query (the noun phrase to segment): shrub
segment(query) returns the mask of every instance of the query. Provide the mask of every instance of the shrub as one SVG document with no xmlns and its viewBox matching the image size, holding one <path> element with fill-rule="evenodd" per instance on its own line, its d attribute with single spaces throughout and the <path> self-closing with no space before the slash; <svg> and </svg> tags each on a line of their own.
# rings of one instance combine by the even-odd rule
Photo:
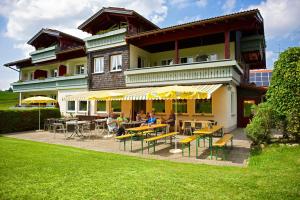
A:
<svg viewBox="0 0 300 200">
<path fill-rule="evenodd" d="M 294 136 L 299 142 L 300 134 L 300 84 L 300 47 L 287 48 L 288 49 L 280 54 L 278 61 L 275 62 L 275 64 L 272 76 L 271 84 L 268 90 L 267 95 L 267 100 L 277 113 L 281 113 L 279 114 L 282 115 L 282 120 L 287 120 L 282 122 L 282 123 L 288 136 Z"/>
<path fill-rule="evenodd" d="M 28 109 L 16 109 L 0 110 L 0 133 L 7 133 L 21 131 L 33 130 L 38 129 L 39 113 L 38 108 L 32 108 Z M 50 118 L 56 118 L 60 117 L 60 113 L 59 109 L 55 108 L 41 108 L 41 127 L 43 127 L 44 121 L 45 119 Z"/>
<path fill-rule="evenodd" d="M 265 142 L 269 142 L 271 137 L 271 130 L 275 125 L 276 120 L 275 119 L 277 115 L 273 109 L 272 108 L 270 104 L 266 103 L 262 103 L 257 106 L 255 104 L 252 108 L 254 113 L 254 116 L 250 124 L 247 125 L 246 129 L 246 133 L 249 139 L 250 138 L 253 142 L 254 145 L 259 144 Z"/>
</svg>

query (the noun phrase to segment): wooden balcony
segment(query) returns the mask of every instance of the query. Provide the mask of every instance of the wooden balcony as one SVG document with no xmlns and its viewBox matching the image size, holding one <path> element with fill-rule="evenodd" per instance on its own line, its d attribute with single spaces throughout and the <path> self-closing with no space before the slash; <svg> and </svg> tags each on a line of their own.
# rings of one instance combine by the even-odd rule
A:
<svg viewBox="0 0 300 200">
<path fill-rule="evenodd" d="M 76 89 L 87 88 L 88 84 L 87 80 L 87 76 L 88 75 L 84 74 L 83 75 L 65 76 L 61 77 L 47 78 L 43 80 L 36 80 L 24 81 L 13 83 L 11 84 L 14 92 L 20 92 L 41 91 L 55 90 L 64 89 Z"/>
<path fill-rule="evenodd" d="M 39 50 L 37 50 L 35 51 L 30 53 L 31 59 L 32 59 L 32 63 L 44 62 L 45 61 L 56 59 L 56 54 L 55 54 L 58 48 L 58 46 L 56 45 L 52 46 L 50 46 L 50 47 Z"/>
<path fill-rule="evenodd" d="M 122 28 L 116 30 L 101 34 L 92 36 L 84 39 L 85 40 L 86 48 L 88 52 L 98 50 L 110 48 L 118 46 L 126 45 L 125 39 L 124 38 L 127 30 L 126 28 Z"/>
<path fill-rule="evenodd" d="M 213 61 L 197 63 L 183 64 L 179 64 L 167 66 L 163 66 L 142 68 L 136 68 L 125 71 L 126 79 L 126 86 L 130 87 L 143 86 L 157 86 L 161 85 L 184 84 L 219 83 L 226 83 L 233 82 L 239 84 L 241 80 L 241 74 L 243 74 L 243 71 L 235 60 L 221 60 L 217 61 Z"/>
</svg>

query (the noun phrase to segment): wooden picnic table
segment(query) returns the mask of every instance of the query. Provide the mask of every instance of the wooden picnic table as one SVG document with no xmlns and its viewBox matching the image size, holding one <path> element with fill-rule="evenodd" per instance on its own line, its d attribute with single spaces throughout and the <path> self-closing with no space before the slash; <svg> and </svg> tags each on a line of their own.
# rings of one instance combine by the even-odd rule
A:
<svg viewBox="0 0 300 200">
<path fill-rule="evenodd" d="M 131 152 L 132 150 L 132 141 L 134 136 L 136 136 L 136 134 L 140 134 L 145 135 L 149 133 L 148 131 L 151 130 L 155 130 L 159 128 L 165 128 L 169 125 L 167 124 L 150 124 L 152 125 L 147 125 L 138 127 L 130 128 L 126 129 L 127 132 L 131 133 L 131 138 L 130 136 L 131 144 Z M 144 136 L 142 136 L 141 139 L 141 144 L 143 150 L 143 144 Z M 155 131 L 155 132 L 157 136 L 157 131 Z M 142 152 L 143 154 L 143 151 Z"/>
<path fill-rule="evenodd" d="M 203 139 L 205 142 L 205 138 L 208 137 L 209 142 L 210 156 L 212 160 L 212 155 L 213 151 L 212 146 L 212 137 L 214 133 L 221 131 L 223 132 L 223 126 L 217 125 L 215 125 L 211 128 L 207 127 L 202 129 L 197 130 L 193 132 L 197 137 L 196 140 L 196 159 L 198 156 L 198 148 L 200 140 Z"/>
</svg>

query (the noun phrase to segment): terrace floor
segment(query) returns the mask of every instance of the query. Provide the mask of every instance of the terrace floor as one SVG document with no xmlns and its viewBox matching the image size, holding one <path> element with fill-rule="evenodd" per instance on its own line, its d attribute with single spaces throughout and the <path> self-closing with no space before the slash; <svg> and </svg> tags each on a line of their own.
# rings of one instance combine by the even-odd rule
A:
<svg viewBox="0 0 300 200">
<path fill-rule="evenodd" d="M 203 148 L 203 142 L 201 141 L 198 158 L 196 158 L 196 151 L 195 140 L 191 144 L 191 157 L 188 157 L 188 148 L 185 149 L 185 155 L 183 158 L 181 153 L 177 154 L 173 154 L 169 153 L 169 149 L 174 148 L 174 143 L 170 146 L 169 139 L 167 145 L 162 141 L 157 143 L 155 155 L 152 147 L 149 155 L 147 149 L 147 145 L 144 141 L 144 151 L 141 155 L 141 145 L 140 141 L 133 141 L 133 152 L 130 152 L 130 141 L 126 141 L 126 151 L 123 150 L 123 142 L 119 142 L 113 138 L 106 139 L 101 137 L 96 137 L 81 139 L 83 138 L 77 138 L 65 140 L 64 135 L 57 133 L 55 137 L 53 133 L 47 131 L 39 132 L 31 131 L 6 134 L 4 136 L 10 137 L 53 144 L 57 144 L 76 147 L 90 150 L 113 153 L 119 154 L 123 154 L 145 158 L 154 159 L 175 161 L 175 162 L 198 163 L 202 163 L 212 165 L 219 165 L 238 166 L 242 167 L 247 166 L 247 160 L 250 154 L 250 141 L 247 139 L 243 129 L 237 129 L 231 133 L 234 135 L 233 145 L 233 149 L 230 149 L 226 162 L 220 159 L 216 160 L 214 156 L 212 160 L 210 160 L 208 146 L 208 142 L 206 142 L 206 146 Z M 179 134 L 178 139 L 186 137 Z M 219 138 L 214 138 L 215 142 Z M 177 148 L 182 148 L 179 144 Z"/>
</svg>

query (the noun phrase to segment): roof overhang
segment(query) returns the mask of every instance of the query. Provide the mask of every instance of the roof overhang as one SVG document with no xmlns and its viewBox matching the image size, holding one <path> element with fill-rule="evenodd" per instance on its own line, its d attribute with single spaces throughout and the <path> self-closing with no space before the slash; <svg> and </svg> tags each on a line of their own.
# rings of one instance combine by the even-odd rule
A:
<svg viewBox="0 0 300 200">
<path fill-rule="evenodd" d="M 258 9 L 253 9 L 255 10 L 251 10 L 235 13 L 222 16 L 205 19 L 170 27 L 164 28 L 157 30 L 153 30 L 144 32 L 134 35 L 126 37 L 126 41 L 131 44 L 141 47 L 153 44 L 161 43 L 171 41 L 184 39 L 202 36 L 209 35 L 226 31 L 241 30 L 255 31 L 259 30 L 263 35 L 263 21 Z"/>
</svg>

